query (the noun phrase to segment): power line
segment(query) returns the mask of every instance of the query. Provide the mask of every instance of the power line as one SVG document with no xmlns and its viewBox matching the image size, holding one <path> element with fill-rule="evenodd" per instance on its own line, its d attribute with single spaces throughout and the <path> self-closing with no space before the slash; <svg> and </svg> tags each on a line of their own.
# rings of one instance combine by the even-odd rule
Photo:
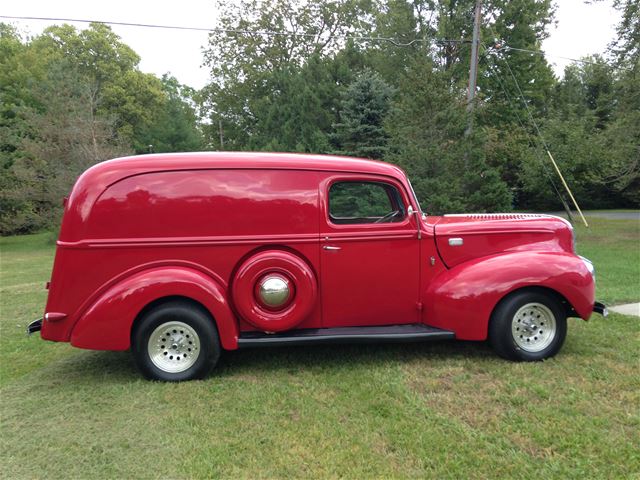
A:
<svg viewBox="0 0 640 480">
<path fill-rule="evenodd" d="M 489 61 L 490 59 L 485 48 L 485 51 L 482 56 L 490 71 L 495 77 L 505 96 L 512 108 L 518 123 L 527 137 L 529 143 L 533 149 L 535 156 L 542 167 L 544 173 L 556 194 L 562 203 L 570 219 L 571 219 L 571 212 L 567 205 L 565 200 L 553 179 L 553 177 L 540 154 L 534 137 L 529 132 L 525 126 L 523 121 L 519 114 L 512 98 L 505 86 L 499 73 Z"/>
<path fill-rule="evenodd" d="M 528 49 L 518 48 L 505 45 L 501 45 L 503 46 L 493 48 L 497 52 L 503 50 L 507 50 L 516 51 L 534 54 L 542 56 L 548 56 L 585 64 L 600 65 L 598 62 L 588 61 L 590 60 L 579 59 L 553 54 L 545 52 Z"/>
<path fill-rule="evenodd" d="M 554 190 L 560 199 L 567 213 L 570 220 L 571 218 L 571 212 L 565 200 L 554 181 L 552 176 L 546 164 L 540 155 L 535 139 L 526 128 L 510 95 L 504 85 L 498 71 L 497 65 L 488 54 L 489 50 L 485 44 L 482 44 L 485 50 L 483 56 L 490 70 L 494 74 L 500 85 L 516 116 L 518 123 L 526 134 L 530 143 L 534 148 L 534 152 L 546 175 Z M 534 119 L 529 109 L 528 105 L 517 80 L 512 71 L 508 63 L 506 63 L 523 102 L 530 119 L 535 128 L 544 149 L 549 153 L 549 150 L 537 124 Z M 495 37 L 497 37 L 495 30 L 489 26 Z M 492 61 L 493 65 L 489 63 L 489 59 Z M 572 199 L 574 198 L 569 190 Z M 493 49 L 497 53 L 498 49 Z M 560 175 L 561 179 L 564 180 L 561 174 Z M 496 68 L 492 68 L 495 64 Z"/>
<path fill-rule="evenodd" d="M 513 80 L 517 90 L 520 97 L 527 113 L 530 121 L 534 127 L 538 136 L 539 136 L 542 143 L 545 149 L 549 149 L 542 135 L 537 123 L 534 118 L 532 114 L 527 101 L 513 72 L 506 58 L 503 59 Z"/>
<path fill-rule="evenodd" d="M 258 30 L 227 29 L 212 27 L 198 27 L 171 25 L 98 20 L 70 18 L 23 16 L 16 16 L 0 15 L 0 18 L 12 20 L 29 21 L 71 22 L 88 24 L 93 23 L 108 25 L 131 27 L 151 28 L 214 33 L 226 33 L 242 35 L 273 36 L 284 36 L 318 39 L 318 33 L 301 33 Z M 395 38 L 387 37 L 375 37 L 337 34 L 333 37 L 352 41 L 388 42 L 396 46 L 407 47 L 419 43 L 450 44 L 462 44 L 473 43 L 468 39 L 454 39 L 420 38 L 405 42 Z M 496 52 L 504 50 L 518 51 L 543 56 L 553 57 L 585 64 L 600 65 L 596 62 L 582 59 L 578 59 L 535 50 L 513 47 L 506 45 L 492 48 Z"/>
<path fill-rule="evenodd" d="M 509 72 L 513 80 L 529 118 L 535 129 L 551 161 L 567 192 L 586 227 L 588 227 L 588 224 L 576 200 L 573 195 L 547 145 L 535 119 L 532 114 L 528 104 L 517 79 L 514 74 L 507 59 L 503 58 Z"/>
<path fill-rule="evenodd" d="M 48 17 L 0 15 L 2 19 L 25 21 L 42 21 L 83 23 L 87 24 L 94 23 L 119 26 L 164 29 L 188 31 L 196 31 L 214 33 L 226 33 L 242 35 L 273 36 L 283 36 L 307 38 L 318 38 L 318 33 L 300 33 L 256 30 L 226 29 L 211 27 L 198 27 L 171 25 L 138 23 L 132 22 L 107 21 L 86 19 Z M 358 41 L 389 42 L 396 46 L 406 47 L 417 43 L 458 44 L 473 43 L 468 39 L 450 39 L 424 38 L 414 39 L 408 42 L 404 42 L 398 39 L 389 37 L 376 37 L 349 35 L 334 35 L 335 38 Z M 506 45 L 492 48 L 497 52 L 503 50 L 517 51 L 562 59 L 585 64 L 600 65 L 596 62 L 582 59 L 578 59 L 535 50 L 513 47 Z"/>
<path fill-rule="evenodd" d="M 93 23 L 109 25 L 132 27 L 152 28 L 215 33 L 226 33 L 244 35 L 294 37 L 317 39 L 321 33 L 306 33 L 284 32 L 261 30 L 249 30 L 183 26 L 139 23 L 68 18 L 43 17 L 25 16 L 12 16 L 0 15 L 0 18 L 14 20 L 30 20 L 39 21 L 83 23 L 88 24 Z M 420 38 L 414 39 L 408 42 L 404 42 L 398 39 L 387 37 L 375 37 L 351 35 L 342 35 L 338 34 L 333 37 L 347 40 L 379 42 L 388 42 L 396 46 L 407 47 L 419 43 L 452 44 L 456 44 L 471 43 L 466 39 L 454 39 Z"/>
</svg>

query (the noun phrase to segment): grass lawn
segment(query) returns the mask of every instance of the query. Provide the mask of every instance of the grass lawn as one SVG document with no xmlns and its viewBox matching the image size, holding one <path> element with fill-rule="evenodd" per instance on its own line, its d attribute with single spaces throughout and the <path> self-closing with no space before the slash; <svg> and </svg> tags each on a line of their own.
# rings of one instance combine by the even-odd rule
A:
<svg viewBox="0 0 640 480">
<path fill-rule="evenodd" d="M 566 346 L 556 358 L 542 363 L 515 364 L 500 359 L 484 344 L 453 342 L 422 344 L 282 348 L 226 353 L 212 378 L 177 385 L 142 381 L 127 352 L 91 352 L 24 336 L 25 325 L 42 313 L 53 254 L 47 234 L 1 238 L 0 309 L 1 360 L 0 367 L 0 478 L 95 478 L 286 477 L 589 478 L 640 478 L 640 429 L 639 318 L 612 314 L 606 319 L 596 315 L 589 322 L 571 319 Z M 610 304 L 640 300 L 640 228 L 637 221 L 593 219 L 589 230 L 578 227 L 578 250 L 596 263 L 599 298 Z"/>
</svg>

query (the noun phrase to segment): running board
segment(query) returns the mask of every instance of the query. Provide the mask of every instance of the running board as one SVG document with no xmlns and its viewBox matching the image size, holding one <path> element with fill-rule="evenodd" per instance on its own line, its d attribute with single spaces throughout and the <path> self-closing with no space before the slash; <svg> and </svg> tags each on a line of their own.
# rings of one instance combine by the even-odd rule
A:
<svg viewBox="0 0 640 480">
<path fill-rule="evenodd" d="M 262 332 L 245 332 L 240 335 L 238 342 L 238 348 L 319 344 L 356 343 L 379 343 L 414 342 L 451 339 L 455 338 L 454 332 L 440 329 L 420 324 L 405 324 L 401 325 L 352 327 L 347 327 L 312 329 L 305 329 L 269 334 Z"/>
</svg>

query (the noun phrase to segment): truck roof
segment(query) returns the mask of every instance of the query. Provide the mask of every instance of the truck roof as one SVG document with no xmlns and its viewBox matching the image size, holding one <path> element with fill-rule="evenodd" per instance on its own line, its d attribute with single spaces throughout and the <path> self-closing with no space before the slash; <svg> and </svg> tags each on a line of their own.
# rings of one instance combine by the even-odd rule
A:
<svg viewBox="0 0 640 480">
<path fill-rule="evenodd" d="M 397 166 L 384 162 L 351 157 L 331 155 L 320 155 L 285 153 L 248 152 L 196 152 L 194 153 L 174 153 L 141 155 L 118 158 L 97 164 L 90 170 L 105 171 L 121 171 L 123 177 L 148 171 L 199 169 L 281 169 L 359 172 L 394 176 L 404 176 L 404 172 Z"/>
<path fill-rule="evenodd" d="M 98 163 L 83 173 L 76 182 L 69 197 L 60 238 L 67 240 L 69 225 L 83 221 L 89 214 L 93 204 L 108 187 L 127 177 L 157 172 L 212 169 L 260 169 L 326 171 L 374 174 L 392 177 L 402 181 L 406 178 L 402 169 L 389 163 L 343 156 L 253 152 L 200 152 L 190 153 L 152 154 L 124 157 Z"/>
</svg>

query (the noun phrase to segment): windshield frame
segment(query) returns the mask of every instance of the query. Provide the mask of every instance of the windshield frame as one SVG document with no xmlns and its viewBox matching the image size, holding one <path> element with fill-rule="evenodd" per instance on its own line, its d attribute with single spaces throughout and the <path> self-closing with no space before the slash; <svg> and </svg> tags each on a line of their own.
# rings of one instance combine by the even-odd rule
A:
<svg viewBox="0 0 640 480">
<path fill-rule="evenodd" d="M 421 206 L 413 187 L 411 182 L 408 176 L 406 178 L 412 195 L 418 209 L 418 210 L 423 218 L 426 217 L 427 213 L 422 210 Z"/>
</svg>

